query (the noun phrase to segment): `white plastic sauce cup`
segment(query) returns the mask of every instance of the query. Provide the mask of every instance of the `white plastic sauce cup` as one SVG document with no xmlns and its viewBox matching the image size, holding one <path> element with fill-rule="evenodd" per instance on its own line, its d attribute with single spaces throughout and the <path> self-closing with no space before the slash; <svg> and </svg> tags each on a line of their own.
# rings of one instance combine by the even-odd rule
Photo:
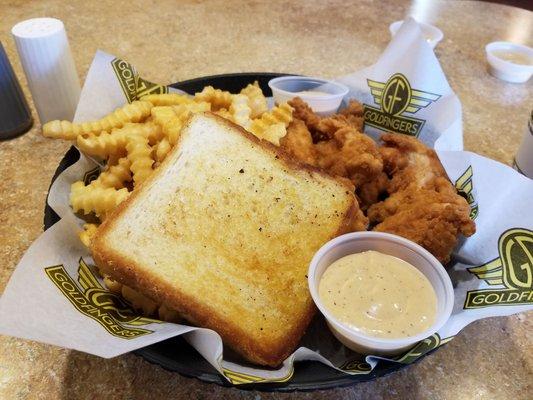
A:
<svg viewBox="0 0 533 400">
<path fill-rule="evenodd" d="M 520 83 L 528 81 L 533 74 L 533 64 L 518 64 L 501 58 L 498 54 L 502 52 L 513 54 L 519 54 L 528 59 L 533 61 L 533 49 L 527 46 L 513 43 L 500 41 L 490 43 L 485 47 L 487 60 L 489 64 L 489 70 L 492 75 L 502 80 L 514 83 Z"/>
<path fill-rule="evenodd" d="M 275 102 L 279 104 L 286 102 L 296 97 L 302 98 L 312 109 L 316 113 L 320 115 L 328 115 L 336 112 L 341 104 L 343 97 L 350 91 L 346 86 L 336 82 L 319 78 L 299 76 L 285 76 L 270 80 L 268 84 L 272 91 Z M 325 95 L 308 95 L 304 93 L 298 93 L 304 91 L 318 91 L 326 93 Z"/>
<path fill-rule="evenodd" d="M 423 37 L 427 41 L 431 48 L 435 48 L 438 43 L 443 39 L 443 33 L 440 29 L 435 26 L 425 23 L 417 21 L 421 29 Z M 396 21 L 390 24 L 389 29 L 392 37 L 394 37 L 404 22 L 403 20 L 399 20 L 401 21 Z"/>
<path fill-rule="evenodd" d="M 377 232 L 355 232 L 340 236 L 330 241 L 320 248 L 311 261 L 308 274 L 308 282 L 311 295 L 315 303 L 326 319 L 329 327 L 335 337 L 347 347 L 362 354 L 385 355 L 394 355 L 406 350 L 418 342 L 430 336 L 439 330 L 450 317 L 454 302 L 454 293 L 452 283 L 445 269 L 435 257 L 419 245 L 409 240 L 392 234 Z M 350 328 L 337 320 L 323 304 L 318 293 L 319 283 L 325 271 L 333 262 L 348 255 L 362 252 L 372 250 L 397 257 L 411 264 L 426 276 L 432 285 L 437 297 L 437 310 L 435 322 L 425 331 L 415 336 L 397 339 L 377 338 L 365 335 Z"/>
</svg>

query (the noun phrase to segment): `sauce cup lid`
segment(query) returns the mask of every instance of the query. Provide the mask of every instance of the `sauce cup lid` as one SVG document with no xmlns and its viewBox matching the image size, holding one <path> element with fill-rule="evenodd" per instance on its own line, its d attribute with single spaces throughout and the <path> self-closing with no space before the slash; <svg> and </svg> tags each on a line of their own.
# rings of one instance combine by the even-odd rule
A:
<svg viewBox="0 0 533 400">
<path fill-rule="evenodd" d="M 429 252 L 414 242 L 399 236 L 387 233 L 366 231 L 349 233 L 338 237 L 328 242 L 320 248 L 311 261 L 308 273 L 308 283 L 311 295 L 316 305 L 326 319 L 329 326 L 358 347 L 374 350 L 378 353 L 389 352 L 408 347 L 430 336 L 439 330 L 449 318 L 453 309 L 454 301 L 454 293 L 452 284 L 448 274 L 440 262 Z M 335 318 L 322 302 L 318 293 L 318 286 L 323 273 L 333 262 L 347 255 L 362 252 L 369 250 L 373 250 L 397 257 L 411 264 L 426 276 L 434 288 L 437 298 L 437 313 L 434 323 L 425 331 L 417 335 L 403 338 L 378 338 L 369 336 L 350 328 Z"/>
</svg>

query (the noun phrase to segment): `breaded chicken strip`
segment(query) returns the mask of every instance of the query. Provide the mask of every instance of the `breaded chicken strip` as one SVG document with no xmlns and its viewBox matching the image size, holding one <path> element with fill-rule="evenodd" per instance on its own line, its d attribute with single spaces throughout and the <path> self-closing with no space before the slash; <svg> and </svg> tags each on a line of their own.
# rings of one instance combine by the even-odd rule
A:
<svg viewBox="0 0 533 400">
<path fill-rule="evenodd" d="M 354 100 L 350 100 L 348 106 L 340 112 L 327 117 L 321 117 L 314 113 L 307 103 L 300 98 L 296 97 L 288 102 L 293 109 L 293 118 L 302 120 L 306 125 L 313 138 L 314 143 L 332 139 L 335 132 L 340 128 L 348 126 L 361 133 L 363 129 L 362 105 Z"/>
<path fill-rule="evenodd" d="M 358 131 L 363 132 L 364 119 L 363 116 L 363 107 L 361 103 L 354 100 L 350 100 L 346 108 L 340 111 L 340 115 L 345 117 L 351 126 L 357 129 Z"/>
<path fill-rule="evenodd" d="M 370 206 L 379 202 L 386 195 L 389 184 L 389 179 L 387 175 L 383 171 L 369 181 L 360 185 L 357 189 L 356 193 L 360 201 L 361 206 L 363 210 L 367 210 Z"/>
<path fill-rule="evenodd" d="M 369 136 L 362 134 L 348 125 L 342 125 L 333 134 L 333 139 L 317 143 L 315 147 L 318 154 L 318 165 L 332 174 L 342 176 L 347 178 L 355 185 L 356 189 L 365 183 L 370 182 L 382 172 L 383 166 L 383 162 L 376 144 Z"/>
<path fill-rule="evenodd" d="M 461 233 L 467 236 L 471 235 L 474 229 L 467 231 L 461 229 L 464 217 L 458 209 L 452 205 L 443 203 L 429 203 L 427 202 L 423 201 L 415 202 L 409 207 L 404 207 L 400 209 L 394 214 L 384 219 L 384 221 L 376 226 L 373 230 L 395 234 L 411 240 L 417 243 L 426 249 L 436 257 L 443 265 L 449 261 L 452 252 L 457 243 L 458 235 Z"/>
<path fill-rule="evenodd" d="M 405 237 L 420 244 L 434 255 L 443 263 L 448 262 L 459 235 L 470 236 L 475 232 L 475 224 L 470 218 L 470 208 L 466 200 L 456 192 L 434 150 L 428 148 L 415 138 L 397 134 L 385 134 L 381 137 L 385 145 L 379 149 L 383 157 L 384 169 L 391 177 L 387 190 L 390 195 L 386 200 L 371 206 L 368 210 L 368 215 L 372 224 L 377 224 L 373 230 L 392 233 Z"/>
<path fill-rule="evenodd" d="M 307 103 L 303 101 L 300 97 L 297 97 L 287 102 L 293 109 L 293 119 L 298 119 L 304 122 L 310 133 L 313 135 L 313 132 L 317 131 L 318 124 L 320 123 L 321 118 L 316 114 L 313 111 Z M 318 137 L 316 140 L 314 136 L 313 137 L 314 142 L 318 141 Z M 320 140 L 326 139 L 325 137 Z"/>
<path fill-rule="evenodd" d="M 293 118 L 287 129 L 287 134 L 280 139 L 280 146 L 300 161 L 314 166 L 318 166 L 317 157 L 317 153 L 313 143 L 312 136 L 303 120 Z"/>
<path fill-rule="evenodd" d="M 297 158 L 309 164 L 321 167 L 331 174 L 348 178 L 355 187 L 362 209 L 366 210 L 368 206 L 378 201 L 379 197 L 383 194 L 387 186 L 387 177 L 383 172 L 383 165 L 382 158 L 377 145 L 371 138 L 361 133 L 362 125 L 362 107 L 360 103 L 351 100 L 346 108 L 339 113 L 326 117 L 319 117 L 302 99 L 297 97 L 288 102 L 294 108 L 293 115 L 294 119 L 281 143 L 282 146 Z"/>
<path fill-rule="evenodd" d="M 314 145 L 312 139 L 311 134 L 307 128 L 306 124 L 301 120 L 297 119 L 293 119 L 287 130 L 287 134 L 280 140 L 280 146 L 286 150 L 290 154 L 301 161 L 311 165 L 321 167 L 330 173 L 344 178 L 345 175 L 334 173 L 320 165 L 323 156 L 317 151 L 318 145 Z M 368 219 L 363 213 L 359 207 L 354 213 L 350 230 L 357 231 L 366 230 L 368 225 Z M 334 141 L 322 142 L 323 143 L 330 143 L 335 147 L 334 151 L 338 152 L 337 145 L 332 143 Z M 352 186 L 353 181 L 347 180 Z"/>
<path fill-rule="evenodd" d="M 412 183 L 416 183 L 418 187 L 434 187 L 434 182 L 436 178 L 441 177 L 448 179 L 447 175 L 435 151 L 429 148 L 417 139 L 413 137 L 405 135 L 388 133 L 381 136 L 381 140 L 385 143 L 380 149 L 384 164 L 384 170 L 392 179 L 389 185 L 388 192 L 393 193 L 406 187 Z"/>
</svg>

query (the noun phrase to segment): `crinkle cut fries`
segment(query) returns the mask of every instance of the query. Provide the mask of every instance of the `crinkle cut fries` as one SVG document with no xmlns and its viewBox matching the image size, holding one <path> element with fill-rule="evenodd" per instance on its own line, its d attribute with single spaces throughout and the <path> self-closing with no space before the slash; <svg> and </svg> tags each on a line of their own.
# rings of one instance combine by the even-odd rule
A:
<svg viewBox="0 0 533 400">
<path fill-rule="evenodd" d="M 71 184 L 70 203 L 75 213 L 95 216 L 100 222 L 132 192 L 139 183 L 144 181 L 161 163 L 178 140 L 182 126 L 192 113 L 211 111 L 234 122 L 258 137 L 278 145 L 292 119 L 292 107 L 285 103 L 268 110 L 267 100 L 256 81 L 235 94 L 208 86 L 193 96 L 172 93 L 147 95 L 138 100 L 117 109 L 99 120 L 80 123 L 56 120 L 43 124 L 43 136 L 73 141 L 84 154 L 105 161 L 105 168 L 98 177 L 87 185 L 81 180 Z M 105 283 L 109 290 L 120 294 L 145 315 L 155 315 L 164 320 L 177 321 L 179 316 L 163 304 L 158 304 L 130 288 L 115 281 L 102 272 Z M 82 242 L 88 247 L 99 223 L 92 222 L 84 225 L 84 229 L 79 235 Z"/>
</svg>

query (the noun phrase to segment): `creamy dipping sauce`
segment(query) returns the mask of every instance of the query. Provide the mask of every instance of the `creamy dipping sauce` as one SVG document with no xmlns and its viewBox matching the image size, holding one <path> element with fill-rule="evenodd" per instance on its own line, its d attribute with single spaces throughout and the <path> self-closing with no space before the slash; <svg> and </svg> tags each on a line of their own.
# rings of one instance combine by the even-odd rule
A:
<svg viewBox="0 0 533 400">
<path fill-rule="evenodd" d="M 319 283 L 319 295 L 324 305 L 339 321 L 362 334 L 378 338 L 403 338 L 417 335 L 430 327 L 436 319 L 437 303 L 436 294 L 429 280 L 415 267 L 399 258 L 374 251 L 367 251 L 346 256 L 332 263 L 325 271 Z"/>
<path fill-rule="evenodd" d="M 532 64 L 532 60 L 526 55 L 521 53 L 502 50 L 498 51 L 493 51 L 493 55 L 501 59 L 515 64 L 522 65 L 530 65 Z"/>
<path fill-rule="evenodd" d="M 328 96 L 331 94 L 321 91 L 313 91 L 311 90 L 307 91 L 308 90 L 304 91 L 296 92 L 295 94 L 299 95 L 303 95 L 309 97 L 315 97 Z"/>
</svg>

